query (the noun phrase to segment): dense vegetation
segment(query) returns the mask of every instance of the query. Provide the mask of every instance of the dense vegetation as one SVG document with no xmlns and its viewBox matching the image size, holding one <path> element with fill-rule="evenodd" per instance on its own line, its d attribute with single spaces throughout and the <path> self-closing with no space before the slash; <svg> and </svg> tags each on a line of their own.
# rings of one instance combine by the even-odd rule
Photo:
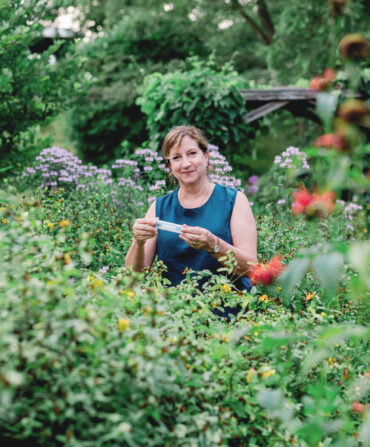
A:
<svg viewBox="0 0 370 447">
<path fill-rule="evenodd" d="M 80 0 L 82 29 L 104 34 L 87 43 L 56 44 L 37 57 L 31 50 L 43 19 L 53 19 L 69 1 L 11 1 L 0 1 L 1 30 L 0 113 L 1 150 L 0 227 L 0 444 L 14 446 L 289 446 L 369 446 L 369 431 L 368 302 L 370 251 L 367 219 L 369 175 L 368 45 L 360 31 L 366 22 L 365 2 L 231 1 L 174 1 L 165 5 L 158 1 Z M 250 293 L 237 291 L 222 269 L 219 275 L 188 271 L 185 282 L 171 288 L 161 276 L 165 266 L 158 262 L 141 274 L 123 268 L 135 218 L 143 215 L 154 198 L 174 188 L 158 150 L 162 135 L 178 121 L 200 125 L 210 137 L 210 180 L 245 190 L 257 222 L 259 263 L 249 269 L 254 285 Z M 287 113 L 278 114 L 251 130 L 240 119 L 247 108 L 237 91 L 260 83 L 273 85 L 283 80 L 308 86 L 322 91 L 315 104 L 320 125 L 294 120 Z M 42 141 L 37 125 L 58 125 L 63 109 L 69 112 L 61 116 L 75 138 L 76 152 L 54 145 L 52 134 Z M 242 308 L 230 321 L 216 316 L 226 306 Z M 263 173 L 250 176 L 252 159 Z M 201 291 L 197 282 L 206 275 L 208 285 Z M 268 154 L 260 147 L 269 140 L 272 149 Z M 224 19 L 231 26 L 213 32 Z M 59 47 L 56 64 L 47 62 Z M 231 253 L 226 261 L 231 271 L 234 262 Z M 228 58 L 234 52 L 233 67 Z"/>
</svg>

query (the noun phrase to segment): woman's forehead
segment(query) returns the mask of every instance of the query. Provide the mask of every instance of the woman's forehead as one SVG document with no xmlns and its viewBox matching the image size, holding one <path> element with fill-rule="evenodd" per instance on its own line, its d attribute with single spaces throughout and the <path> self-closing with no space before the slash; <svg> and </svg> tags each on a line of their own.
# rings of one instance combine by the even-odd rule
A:
<svg viewBox="0 0 370 447">
<path fill-rule="evenodd" d="M 200 149 L 198 142 L 187 136 L 184 136 L 184 137 L 181 141 L 180 145 L 176 145 L 171 148 L 170 151 L 171 153 L 176 152 L 184 151 L 191 149 Z"/>
</svg>

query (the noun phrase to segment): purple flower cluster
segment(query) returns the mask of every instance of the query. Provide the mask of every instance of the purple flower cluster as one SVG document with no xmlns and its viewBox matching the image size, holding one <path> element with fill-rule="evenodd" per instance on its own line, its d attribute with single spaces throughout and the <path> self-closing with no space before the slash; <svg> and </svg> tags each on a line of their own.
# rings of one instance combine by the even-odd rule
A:
<svg viewBox="0 0 370 447">
<path fill-rule="evenodd" d="M 229 174 L 233 170 L 227 161 L 225 157 L 219 152 L 219 148 L 214 145 L 209 145 L 209 151 L 210 155 L 209 160 L 212 169 L 209 175 L 210 181 L 226 186 L 237 188 L 241 187 L 241 180 Z"/>
<path fill-rule="evenodd" d="M 301 152 L 296 147 L 290 146 L 280 155 L 276 156 L 274 160 L 274 165 L 278 165 L 282 168 L 294 168 L 308 169 L 310 168 L 307 161 L 305 153 Z"/>
<path fill-rule="evenodd" d="M 257 193 L 259 189 L 258 184 L 258 180 L 259 180 L 258 176 L 254 175 L 250 177 L 249 176 L 248 182 L 245 186 L 245 188 L 247 192 L 249 195 L 253 195 Z"/>
<path fill-rule="evenodd" d="M 118 159 L 112 165 L 112 169 L 100 169 L 95 166 L 86 166 L 75 156 L 66 150 L 55 146 L 42 151 L 36 159 L 35 165 L 25 169 L 23 177 L 41 177 L 41 187 L 51 189 L 68 186 L 73 189 L 82 190 L 104 190 L 112 195 L 113 203 L 120 207 L 124 206 L 128 203 L 142 203 L 140 199 L 143 192 L 147 191 L 154 194 L 147 199 L 148 203 L 154 201 L 157 195 L 165 193 L 167 183 L 166 178 L 169 171 L 161 155 L 147 148 L 135 150 L 134 159 Z M 241 187 L 241 180 L 231 175 L 232 168 L 216 146 L 210 145 L 210 165 L 213 167 L 209 176 L 211 181 L 227 186 L 237 188 Z M 259 177 L 253 176 L 249 179 L 250 185 L 254 192 L 258 190 L 257 183 Z"/>
<path fill-rule="evenodd" d="M 80 189 L 87 189 L 88 187 L 95 186 L 96 179 L 102 180 L 106 184 L 112 184 L 112 172 L 108 169 L 100 169 L 95 166 L 86 166 L 81 164 L 83 162 L 66 150 L 53 145 L 53 147 L 45 149 L 36 158 L 36 162 L 34 167 L 27 167 L 22 177 L 27 177 L 36 175 L 40 175 L 42 180 L 41 187 L 55 188 L 59 186 L 65 186 L 72 185 Z"/>
<path fill-rule="evenodd" d="M 362 206 L 355 203 L 351 202 L 347 204 L 346 203 L 345 201 L 339 199 L 335 201 L 337 202 L 335 203 L 342 205 L 344 209 L 343 210 L 344 216 L 348 219 L 349 223 L 347 224 L 347 228 L 352 232 L 354 231 L 354 227 L 351 223 L 355 214 L 359 211 L 363 209 L 363 207 Z"/>
</svg>

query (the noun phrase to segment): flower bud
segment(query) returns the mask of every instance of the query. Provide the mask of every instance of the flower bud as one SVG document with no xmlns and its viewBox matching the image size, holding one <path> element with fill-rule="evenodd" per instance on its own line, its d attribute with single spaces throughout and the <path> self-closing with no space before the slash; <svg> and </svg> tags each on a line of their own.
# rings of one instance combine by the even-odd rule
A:
<svg viewBox="0 0 370 447">
<path fill-rule="evenodd" d="M 369 51 L 368 43 L 363 35 L 358 33 L 355 33 L 346 35 L 342 38 L 339 44 L 339 51 L 341 55 L 344 60 L 351 59 L 355 60 L 364 58 L 368 55 Z"/>
<path fill-rule="evenodd" d="M 338 110 L 338 116 L 348 122 L 357 123 L 364 123 L 369 121 L 370 117 L 370 111 L 362 100 L 356 99 L 350 98 L 352 99 L 348 99 L 342 103 Z"/>
</svg>

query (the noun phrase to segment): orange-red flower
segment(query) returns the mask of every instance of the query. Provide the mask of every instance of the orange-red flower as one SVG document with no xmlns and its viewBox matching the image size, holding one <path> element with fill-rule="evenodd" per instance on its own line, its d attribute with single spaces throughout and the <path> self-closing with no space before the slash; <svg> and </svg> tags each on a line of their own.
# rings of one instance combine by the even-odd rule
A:
<svg viewBox="0 0 370 447">
<path fill-rule="evenodd" d="M 365 409 L 364 405 L 363 405 L 357 401 L 354 401 L 352 405 L 352 410 L 355 412 L 360 413 L 364 413 Z"/>
<path fill-rule="evenodd" d="M 281 272 L 284 268 L 284 264 L 281 263 L 280 256 L 277 255 L 273 258 L 267 263 L 259 263 L 255 264 L 251 267 L 249 276 L 253 284 L 260 283 L 267 285 L 271 283 Z"/>
<path fill-rule="evenodd" d="M 321 147 L 331 149 L 333 148 L 338 150 L 342 150 L 344 147 L 344 138 L 336 134 L 324 134 L 316 139 L 314 142 L 314 146 Z"/>
<path fill-rule="evenodd" d="M 316 76 L 310 81 L 309 88 L 316 90 L 325 91 L 334 82 L 336 78 L 336 71 L 330 68 L 326 68 L 323 73 L 323 75 L 320 75 Z"/>
<path fill-rule="evenodd" d="M 324 71 L 323 75 L 324 79 L 328 80 L 329 81 L 335 81 L 336 79 L 336 71 L 330 68 L 326 68 Z"/>
<path fill-rule="evenodd" d="M 327 215 L 332 213 L 334 206 L 334 202 L 335 194 L 330 191 L 326 191 L 321 194 L 316 193 L 312 193 L 312 194 L 302 187 L 300 190 L 293 193 L 293 200 L 292 209 L 293 215 L 303 214 L 313 218 L 313 216 L 320 217 L 324 217 Z"/>
</svg>

